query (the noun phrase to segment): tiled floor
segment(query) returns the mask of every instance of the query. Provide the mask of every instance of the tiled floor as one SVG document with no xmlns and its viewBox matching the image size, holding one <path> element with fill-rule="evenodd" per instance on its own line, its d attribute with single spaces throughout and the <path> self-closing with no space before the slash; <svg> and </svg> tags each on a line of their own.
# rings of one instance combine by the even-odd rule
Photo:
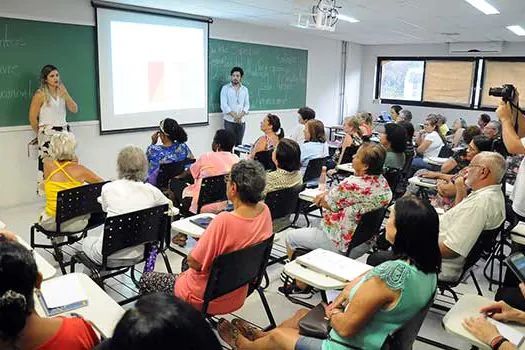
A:
<svg viewBox="0 0 525 350">
<path fill-rule="evenodd" d="M 29 229 L 31 224 L 36 221 L 38 215 L 43 208 L 43 202 L 30 205 L 8 209 L 0 209 L 0 219 L 11 229 L 29 242 Z M 271 281 L 270 286 L 265 293 L 277 323 L 281 322 L 292 315 L 300 307 L 293 304 L 285 298 L 277 293 L 277 289 L 281 284 L 279 276 L 283 266 L 278 264 L 269 267 L 268 272 Z M 470 349 L 470 345 L 458 338 L 444 331 L 441 325 L 442 313 L 431 310 L 426 319 L 420 332 L 421 336 L 443 343 L 458 349 Z M 236 314 L 262 327 L 268 324 L 267 318 L 258 295 L 254 293 L 247 300 L 244 306 Z M 107 281 L 106 292 L 116 300 L 121 300 L 123 296 L 132 296 L 135 290 L 130 278 L 126 275 L 118 281 L 114 279 Z M 493 298 L 494 292 L 488 291 L 488 283 L 482 275 L 481 267 L 475 271 L 485 297 Z M 172 252 L 168 252 L 169 259 L 174 272 L 180 271 L 181 256 Z M 456 289 L 462 293 L 476 293 L 472 280 L 468 280 Z M 414 345 L 414 349 L 429 349 L 436 348 L 418 341 Z M 160 271 L 165 271 L 164 261 L 159 257 L 156 269 Z M 310 301 L 313 305 L 320 301 L 319 296 L 314 296 Z M 44 257 L 56 265 L 49 254 L 41 252 Z M 102 233 L 101 229 L 91 231 L 90 235 L 97 235 Z M 440 296 L 440 300 L 451 300 Z"/>
</svg>

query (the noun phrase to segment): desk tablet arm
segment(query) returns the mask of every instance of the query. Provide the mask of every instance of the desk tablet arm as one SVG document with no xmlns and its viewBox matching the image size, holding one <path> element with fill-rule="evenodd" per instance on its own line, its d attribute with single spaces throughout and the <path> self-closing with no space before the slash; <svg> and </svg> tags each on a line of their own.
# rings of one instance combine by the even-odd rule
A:
<svg viewBox="0 0 525 350">
<path fill-rule="evenodd" d="M 75 272 L 75 265 L 77 262 L 82 264 L 87 267 L 90 271 L 91 273 L 92 279 L 96 280 L 100 280 L 101 277 L 98 266 L 82 251 L 78 251 L 72 256 L 71 260 L 71 264 L 70 271 L 71 273 Z"/>
</svg>

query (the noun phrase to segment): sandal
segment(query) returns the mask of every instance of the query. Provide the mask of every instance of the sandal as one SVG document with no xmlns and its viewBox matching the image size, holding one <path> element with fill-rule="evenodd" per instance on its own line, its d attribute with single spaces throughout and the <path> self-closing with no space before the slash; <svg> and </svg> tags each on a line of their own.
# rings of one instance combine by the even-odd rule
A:
<svg viewBox="0 0 525 350">
<path fill-rule="evenodd" d="M 220 338 L 224 341 L 234 350 L 238 349 L 237 343 L 239 338 L 239 330 L 234 326 L 230 322 L 223 318 L 221 318 L 218 323 L 217 328 Z"/>
<path fill-rule="evenodd" d="M 172 238 L 172 243 L 178 245 L 178 246 L 183 247 L 186 245 L 187 238 L 188 237 L 184 234 L 179 233 Z"/>
<path fill-rule="evenodd" d="M 231 321 L 233 326 L 237 328 L 241 334 L 249 340 L 251 341 L 255 341 L 256 339 L 260 338 L 261 334 L 260 334 L 262 331 L 243 319 L 236 318 Z"/>
</svg>

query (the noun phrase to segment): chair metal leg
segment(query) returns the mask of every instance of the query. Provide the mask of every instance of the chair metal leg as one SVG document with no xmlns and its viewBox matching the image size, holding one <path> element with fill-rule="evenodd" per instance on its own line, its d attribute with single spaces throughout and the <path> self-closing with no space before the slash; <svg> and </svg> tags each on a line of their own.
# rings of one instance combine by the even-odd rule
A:
<svg viewBox="0 0 525 350">
<path fill-rule="evenodd" d="M 60 269 L 63 275 L 67 274 L 67 273 L 63 259 L 63 254 L 60 247 L 58 245 L 55 237 L 51 237 L 50 240 L 53 247 L 55 260 L 58 262 Z"/>
<path fill-rule="evenodd" d="M 163 258 L 166 268 L 167 272 L 171 274 L 173 274 L 171 266 L 167 255 L 165 251 L 166 250 L 161 250 L 161 254 Z"/>
<path fill-rule="evenodd" d="M 470 271 L 470 275 L 472 278 L 478 293 L 478 295 L 483 296 L 482 291 L 474 274 L 472 270 Z M 457 299 L 456 300 L 457 302 Z"/>
<path fill-rule="evenodd" d="M 264 330 L 269 330 L 274 328 L 276 327 L 276 323 L 274 318 L 267 300 L 262 289 L 262 288 L 259 287 L 256 289 L 259 295 L 264 308 L 270 323 L 270 324 L 271 325 Z"/>
<path fill-rule="evenodd" d="M 133 282 L 138 289 L 139 287 L 139 283 L 136 278 L 135 273 L 135 265 L 133 265 L 132 267 L 131 265 L 130 272 L 130 276 Z"/>
</svg>

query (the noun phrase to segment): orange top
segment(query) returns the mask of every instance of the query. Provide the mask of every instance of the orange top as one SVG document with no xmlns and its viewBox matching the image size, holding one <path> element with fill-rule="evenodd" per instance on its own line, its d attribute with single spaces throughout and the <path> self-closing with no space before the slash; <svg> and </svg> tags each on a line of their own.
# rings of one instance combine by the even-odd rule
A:
<svg viewBox="0 0 525 350">
<path fill-rule="evenodd" d="M 61 317 L 63 321 L 61 326 L 55 335 L 43 344 L 39 346 L 36 350 L 92 350 L 100 341 L 91 325 L 82 318 L 78 317 Z"/>
</svg>

